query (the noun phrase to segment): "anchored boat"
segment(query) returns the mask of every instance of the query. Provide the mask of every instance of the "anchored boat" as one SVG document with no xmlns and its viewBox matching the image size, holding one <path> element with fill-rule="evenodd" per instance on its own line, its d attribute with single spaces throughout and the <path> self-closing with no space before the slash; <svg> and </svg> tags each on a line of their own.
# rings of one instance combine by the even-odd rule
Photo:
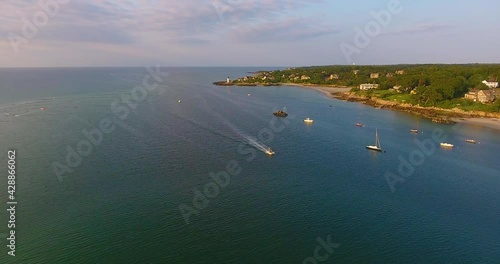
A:
<svg viewBox="0 0 500 264">
<path fill-rule="evenodd" d="M 370 145 L 365 147 L 368 149 L 373 150 L 381 152 L 384 150 L 381 148 L 380 141 L 378 135 L 378 131 L 376 128 L 376 135 L 375 140 L 376 138 L 375 146 Z"/>
<path fill-rule="evenodd" d="M 452 148 L 455 146 L 452 144 L 443 142 L 439 144 L 441 145 L 440 146 L 444 148 Z"/>
<path fill-rule="evenodd" d="M 287 113 L 281 110 L 279 110 L 273 113 L 275 116 L 282 117 L 287 117 L 288 115 Z"/>
</svg>

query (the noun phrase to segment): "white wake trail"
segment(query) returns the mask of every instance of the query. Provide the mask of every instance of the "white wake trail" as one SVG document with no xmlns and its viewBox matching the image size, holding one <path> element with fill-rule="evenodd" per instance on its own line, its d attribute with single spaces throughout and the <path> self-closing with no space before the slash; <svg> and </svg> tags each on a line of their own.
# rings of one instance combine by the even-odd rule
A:
<svg viewBox="0 0 500 264">
<path fill-rule="evenodd" d="M 269 151 L 270 147 L 260 142 L 255 138 L 250 136 L 243 132 L 237 127 L 224 118 L 219 114 L 215 115 L 225 124 L 230 128 L 240 137 L 244 139 L 248 142 L 248 144 L 265 153 Z"/>
</svg>

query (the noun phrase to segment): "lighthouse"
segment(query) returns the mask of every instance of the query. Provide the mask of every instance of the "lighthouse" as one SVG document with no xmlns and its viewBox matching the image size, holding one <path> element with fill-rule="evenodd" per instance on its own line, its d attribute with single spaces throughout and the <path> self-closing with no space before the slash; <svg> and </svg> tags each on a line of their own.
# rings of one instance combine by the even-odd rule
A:
<svg viewBox="0 0 500 264">
<path fill-rule="evenodd" d="M 228 76 L 226 82 L 229 83 L 230 83 L 230 78 Z"/>
</svg>

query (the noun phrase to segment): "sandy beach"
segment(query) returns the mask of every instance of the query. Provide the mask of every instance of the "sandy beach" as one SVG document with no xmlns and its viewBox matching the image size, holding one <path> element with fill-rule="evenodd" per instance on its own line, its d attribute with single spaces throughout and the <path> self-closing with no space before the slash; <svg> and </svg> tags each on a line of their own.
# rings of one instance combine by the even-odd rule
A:
<svg viewBox="0 0 500 264">
<path fill-rule="evenodd" d="M 312 85 L 302 84 L 288 83 L 284 83 L 280 85 L 287 86 L 291 86 L 315 90 L 324 94 L 328 97 L 332 98 L 336 98 L 331 94 L 334 93 L 347 92 L 351 90 L 351 87 L 340 87 L 328 86 Z"/>
<path fill-rule="evenodd" d="M 500 119 L 494 118 L 455 118 L 452 120 L 458 123 L 462 123 L 468 125 L 474 125 L 492 128 L 493 129 L 500 130 Z"/>
</svg>

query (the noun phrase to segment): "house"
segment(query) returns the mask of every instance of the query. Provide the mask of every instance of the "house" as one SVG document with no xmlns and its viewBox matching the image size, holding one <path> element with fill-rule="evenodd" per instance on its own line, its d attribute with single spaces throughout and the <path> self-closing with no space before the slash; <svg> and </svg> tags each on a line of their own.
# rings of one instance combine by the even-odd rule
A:
<svg viewBox="0 0 500 264">
<path fill-rule="evenodd" d="M 375 79 L 379 78 L 380 74 L 378 73 L 371 73 L 370 76 L 371 79 Z"/>
<path fill-rule="evenodd" d="M 394 74 L 390 73 L 387 73 L 386 76 L 388 78 L 394 77 Z"/>
<path fill-rule="evenodd" d="M 309 76 L 303 75 L 299 78 L 302 80 L 310 80 L 311 78 Z"/>
<path fill-rule="evenodd" d="M 483 80 L 485 81 L 481 82 L 490 88 L 497 88 L 498 86 L 498 81 L 489 81 Z"/>
<path fill-rule="evenodd" d="M 339 79 L 339 78 L 338 74 L 332 74 L 329 76 L 329 80 L 335 80 L 333 79 L 337 80 Z"/>
<path fill-rule="evenodd" d="M 353 72 L 356 76 L 358 74 L 359 70 L 353 70 Z"/>
<path fill-rule="evenodd" d="M 477 102 L 486 103 L 491 102 L 495 100 L 495 94 L 493 91 L 489 90 L 482 90 L 472 89 L 466 94 L 465 94 L 464 98 L 470 100 Z"/>
<path fill-rule="evenodd" d="M 477 101 L 477 94 L 478 90 L 474 89 L 471 90 L 467 93 L 465 94 L 464 98 L 470 100 Z"/>
<path fill-rule="evenodd" d="M 398 70 L 397 69 L 396 74 L 401 75 L 405 74 L 405 71 L 403 70 Z"/>
<path fill-rule="evenodd" d="M 379 86 L 379 84 L 361 84 L 360 86 L 360 90 L 364 90 L 377 89 Z"/>
<path fill-rule="evenodd" d="M 495 99 L 495 95 L 493 91 L 489 90 L 480 90 L 477 95 L 478 101 L 482 103 L 484 103 L 493 102 Z"/>
<path fill-rule="evenodd" d="M 396 85 L 391 88 L 395 91 L 400 93 L 401 92 L 402 92 L 401 88 L 403 87 L 400 85 Z"/>
</svg>

